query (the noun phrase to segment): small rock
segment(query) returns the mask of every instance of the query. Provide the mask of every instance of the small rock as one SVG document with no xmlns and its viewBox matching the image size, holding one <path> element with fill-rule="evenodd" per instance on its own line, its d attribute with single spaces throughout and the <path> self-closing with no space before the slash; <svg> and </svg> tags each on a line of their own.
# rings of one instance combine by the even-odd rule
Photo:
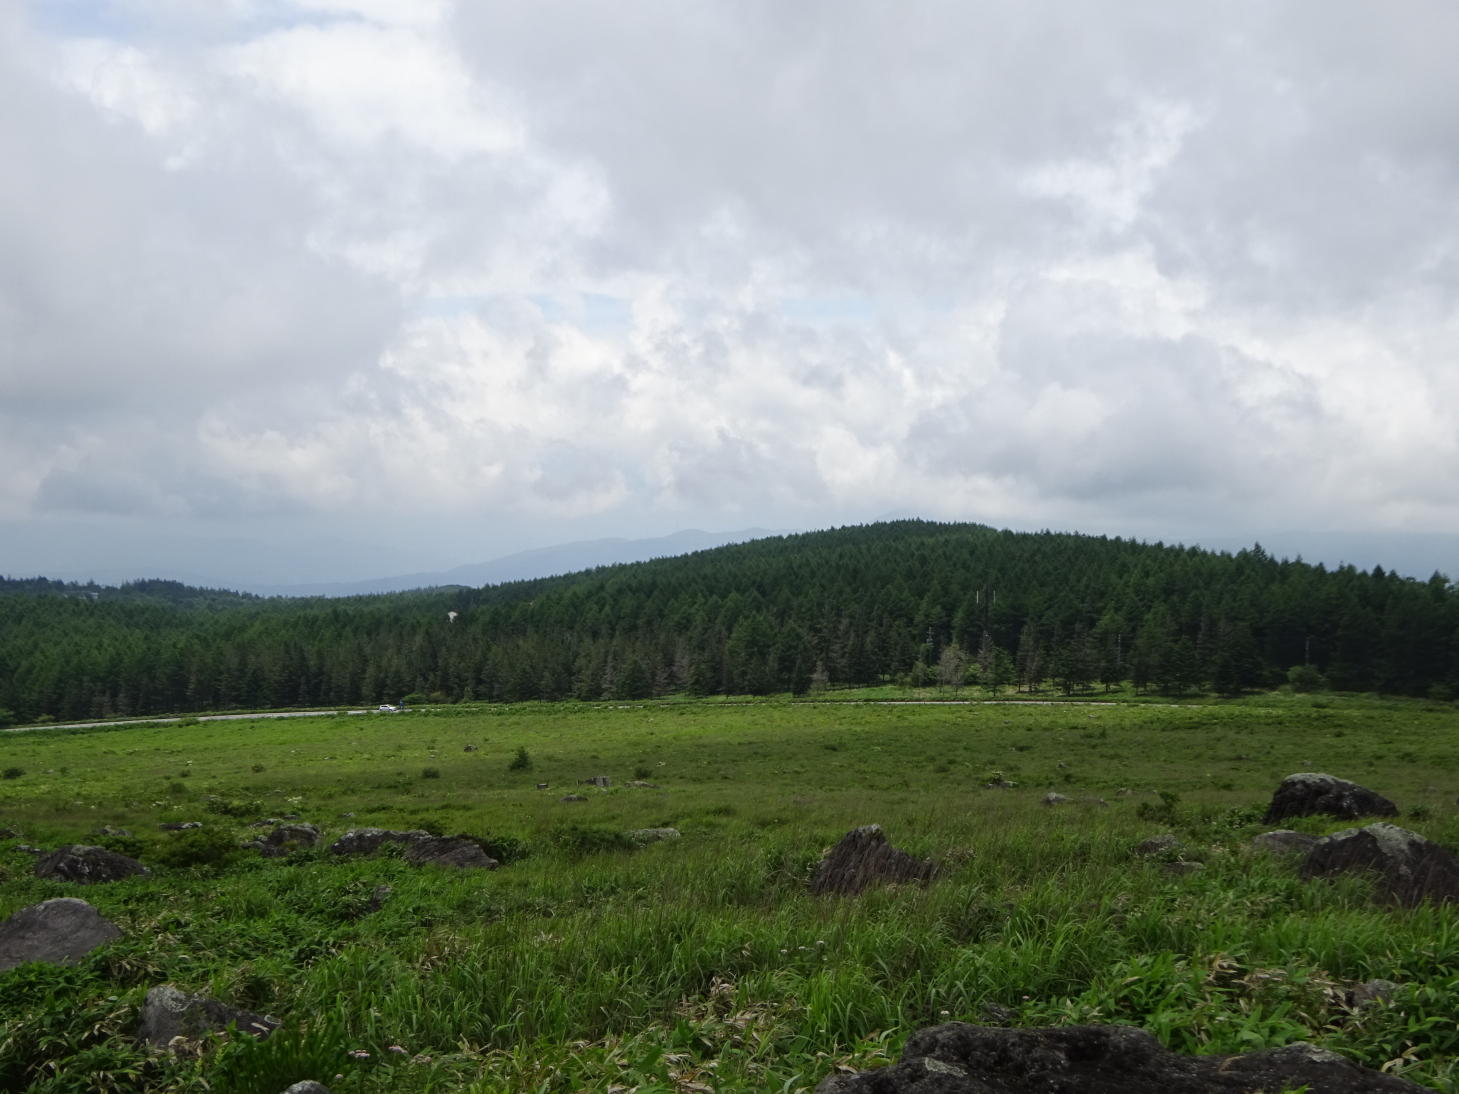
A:
<svg viewBox="0 0 1459 1094">
<path fill-rule="evenodd" d="M 128 877 L 151 874 L 147 867 L 131 858 L 94 845 L 66 845 L 44 856 L 36 863 L 35 874 L 38 878 L 63 880 L 83 884 L 111 882 Z"/>
<path fill-rule="evenodd" d="M 1200 862 L 1182 860 L 1163 863 L 1162 868 L 1165 873 L 1172 876 L 1185 876 L 1203 871 L 1206 867 Z"/>
<path fill-rule="evenodd" d="M 300 820 L 300 814 L 283 814 L 280 819 L 282 821 L 296 821 Z"/>
<path fill-rule="evenodd" d="M 1000 778 L 983 783 L 984 788 L 989 789 L 1009 789 L 1017 787 L 1015 782 Z"/>
<path fill-rule="evenodd" d="M 282 822 L 276 818 L 264 818 L 250 823 L 249 827 L 257 828 L 272 827 Z"/>
<path fill-rule="evenodd" d="M 463 752 L 469 753 L 477 751 L 477 747 L 470 744 L 464 745 Z"/>
<path fill-rule="evenodd" d="M 0 840 L 18 839 L 21 835 L 20 831 L 10 828 L 0 828 Z"/>
<path fill-rule="evenodd" d="M 927 882 L 935 876 L 936 868 L 930 861 L 922 860 L 891 846 L 879 824 L 871 824 L 853 829 L 836 844 L 820 862 L 811 880 L 810 889 L 813 894 L 855 895 L 876 884 L 908 882 Z"/>
<path fill-rule="evenodd" d="M 290 823 L 276 826 L 263 841 L 262 856 L 270 858 L 283 857 L 295 851 L 314 847 L 322 836 L 317 826 L 305 823 Z"/>
<path fill-rule="evenodd" d="M 393 894 L 392 886 L 381 882 L 375 886 L 366 905 L 367 912 L 379 911 Z"/>
<path fill-rule="evenodd" d="M 1253 849 L 1275 855 L 1288 855 L 1307 854 L 1317 842 L 1317 837 L 1290 830 L 1280 829 L 1253 836 L 1251 843 Z"/>
<path fill-rule="evenodd" d="M 545 790 L 549 788 L 549 784 L 544 782 L 540 782 L 536 784 L 536 790 Z"/>
<path fill-rule="evenodd" d="M 202 828 L 203 824 L 199 821 L 188 821 L 186 822 L 164 822 L 159 824 L 159 830 L 166 831 L 181 831 Z"/>
<path fill-rule="evenodd" d="M 1393 981 L 1384 979 L 1372 979 L 1356 985 L 1346 993 L 1346 1004 L 1357 1011 L 1380 1003 L 1386 1003 L 1401 989 L 1401 985 Z"/>
<path fill-rule="evenodd" d="M 1319 839 L 1300 866 L 1303 878 L 1327 877 L 1354 872 L 1376 875 L 1379 894 L 1400 904 L 1414 906 L 1427 900 L 1442 903 L 1459 902 L 1459 860 L 1453 853 L 1415 833 L 1384 821 L 1361 828 L 1348 829 Z"/>
<path fill-rule="evenodd" d="M 1171 834 L 1163 834 L 1145 839 L 1134 848 L 1134 854 L 1142 856 L 1155 856 L 1170 853 L 1180 850 L 1183 845 L 1177 837 Z"/>
<path fill-rule="evenodd" d="M 295 1083 L 282 1092 L 282 1094 L 330 1094 L 329 1089 L 321 1083 L 311 1080 L 307 1080 Z"/>
<path fill-rule="evenodd" d="M 155 1046 L 166 1047 L 177 1037 L 190 1038 L 209 1032 L 221 1032 L 234 1025 L 241 1032 L 263 1040 L 281 1025 L 277 1020 L 230 1007 L 210 998 L 184 992 L 170 984 L 152 988 L 147 994 L 142 1010 L 140 1038 Z"/>
<path fill-rule="evenodd" d="M 561 797 L 558 801 L 567 803 L 570 802 L 585 802 L 588 800 L 585 796 L 574 794 L 570 794 Z"/>
<path fill-rule="evenodd" d="M 404 859 L 411 864 L 494 870 L 500 866 L 498 861 L 488 856 L 475 841 L 464 837 L 433 837 L 410 844 L 403 855 Z"/>
<path fill-rule="evenodd" d="M 23 908 L 0 924 L 0 972 L 28 962 L 44 962 L 54 964 L 72 964 L 106 942 L 123 936 L 121 930 L 106 919 L 90 904 L 77 898 L 56 898 Z"/>
<path fill-rule="evenodd" d="M 1356 819 L 1366 816 L 1396 816 L 1399 810 L 1394 803 L 1371 790 L 1354 783 L 1324 773 L 1302 772 L 1287 776 L 1276 790 L 1264 818 L 1264 823 L 1274 823 L 1291 817 L 1327 815 L 1343 819 Z"/>
<path fill-rule="evenodd" d="M 48 853 L 42 848 L 31 845 L 22 843 L 17 845 L 16 850 L 26 853 L 37 855 L 43 855 Z"/>
<path fill-rule="evenodd" d="M 681 838 L 681 834 L 676 828 L 668 827 L 661 828 L 647 828 L 629 831 L 625 833 L 629 839 L 642 846 L 650 843 L 669 840 L 676 840 Z"/>
<path fill-rule="evenodd" d="M 373 827 L 349 830 L 328 847 L 330 852 L 337 855 L 350 855 L 373 854 L 385 843 L 396 843 L 411 844 L 431 838 L 430 833 L 420 830 L 396 831 Z"/>
<path fill-rule="evenodd" d="M 104 837 L 112 837 L 131 838 L 131 833 L 129 830 L 108 825 L 105 825 L 97 830 L 97 834 Z"/>
<path fill-rule="evenodd" d="M 642 789 L 660 789 L 659 785 L 643 780 L 633 780 L 624 784 L 627 788 Z"/>
<path fill-rule="evenodd" d="M 339 819 L 352 819 L 356 814 L 352 811 L 346 811 L 338 814 Z"/>
<path fill-rule="evenodd" d="M 1042 805 L 1050 807 L 1069 803 L 1071 799 L 1064 795 L 1050 791 L 1042 800 Z"/>
<path fill-rule="evenodd" d="M 583 784 L 590 785 L 605 789 L 611 787 L 611 777 L 604 775 L 596 775 L 583 780 Z"/>
</svg>

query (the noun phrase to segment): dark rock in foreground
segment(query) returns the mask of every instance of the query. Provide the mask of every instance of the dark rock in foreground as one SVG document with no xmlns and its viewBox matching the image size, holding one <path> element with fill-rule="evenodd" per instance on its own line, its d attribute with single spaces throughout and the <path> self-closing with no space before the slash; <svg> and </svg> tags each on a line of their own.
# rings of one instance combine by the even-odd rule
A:
<svg viewBox="0 0 1459 1094">
<path fill-rule="evenodd" d="M 77 898 L 56 898 L 23 908 L 0 925 L 0 972 L 27 962 L 44 962 L 56 964 L 72 964 L 102 944 L 122 936 L 120 929 L 106 919 L 90 904 Z"/>
<path fill-rule="evenodd" d="M 460 868 L 497 869 L 500 865 L 498 861 L 488 856 L 476 842 L 462 837 L 430 837 L 408 845 L 403 857 L 405 861 L 417 865 L 429 865 Z"/>
<path fill-rule="evenodd" d="M 35 865 L 35 876 L 44 879 L 55 879 L 84 884 L 103 883 L 151 873 L 148 869 L 138 861 L 98 846 L 72 844 L 64 846 L 42 857 Z"/>
<path fill-rule="evenodd" d="M 1279 786 L 1264 817 L 1264 823 L 1275 823 L 1291 817 L 1326 815 L 1349 820 L 1367 816 L 1396 816 L 1399 810 L 1394 803 L 1373 791 L 1354 783 L 1327 774 L 1310 772 L 1288 775 Z"/>
<path fill-rule="evenodd" d="M 140 1037 L 154 1046 L 165 1047 L 176 1037 L 191 1038 L 210 1032 L 223 1032 L 232 1024 L 241 1032 L 263 1040 L 281 1025 L 277 1020 L 230 1007 L 218 1001 L 199 995 L 187 993 L 171 985 L 162 985 L 148 991 L 142 1010 Z"/>
<path fill-rule="evenodd" d="M 373 854 L 386 842 L 412 844 L 431 838 L 430 834 L 422 830 L 410 830 L 400 831 L 371 827 L 349 830 L 336 840 L 329 848 L 330 852 L 337 855 Z"/>
<path fill-rule="evenodd" d="M 1300 866 L 1303 878 L 1328 877 L 1354 872 L 1375 874 L 1379 893 L 1403 905 L 1414 906 L 1426 900 L 1443 903 L 1459 902 L 1459 858 L 1446 849 L 1409 830 L 1381 821 L 1361 828 L 1349 829 L 1319 839 Z"/>
<path fill-rule="evenodd" d="M 931 861 L 921 860 L 890 845 L 879 824 L 871 824 L 854 829 L 841 839 L 820 862 L 810 884 L 811 893 L 857 894 L 876 884 L 906 882 L 926 882 L 935 875 L 936 869 Z"/>
<path fill-rule="evenodd" d="M 1187 1056 L 1169 1052 L 1150 1034 L 1129 1026 L 1080 1026 L 1057 1029 L 1001 1029 L 949 1023 L 916 1032 L 907 1042 L 900 1062 L 892 1067 L 849 1075 L 831 1075 L 817 1085 L 816 1094 L 1259 1094 L 1302 1088 L 1310 1094 L 1421 1094 L 1427 1088 L 1359 1066 L 1334 1053 L 1303 1043 L 1237 1056 Z"/>
</svg>

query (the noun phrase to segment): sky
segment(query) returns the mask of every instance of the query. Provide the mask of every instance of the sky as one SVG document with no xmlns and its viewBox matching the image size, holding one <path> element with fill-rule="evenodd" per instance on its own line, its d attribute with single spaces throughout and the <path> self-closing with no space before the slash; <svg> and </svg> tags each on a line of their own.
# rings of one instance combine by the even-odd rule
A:
<svg viewBox="0 0 1459 1094">
<path fill-rule="evenodd" d="M 1277 542 L 1285 552 L 1361 558 L 1359 543 L 1426 544 L 1459 575 L 1459 7 L 1448 0 L 1086 4 L 1077 0 L 615 0 L 0 0 L 0 574 L 151 572 L 219 582 L 342 580 L 459 565 L 558 542 L 701 529 L 814 529 L 899 515 L 1193 542 Z"/>
</svg>

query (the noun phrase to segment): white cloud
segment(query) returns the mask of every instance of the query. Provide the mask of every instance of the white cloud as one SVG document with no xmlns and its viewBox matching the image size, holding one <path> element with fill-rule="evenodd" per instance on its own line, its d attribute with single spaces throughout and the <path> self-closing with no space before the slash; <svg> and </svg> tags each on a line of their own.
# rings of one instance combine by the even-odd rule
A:
<svg viewBox="0 0 1459 1094">
<path fill-rule="evenodd" d="M 1143 1 L 1094 12 L 1039 0 L 895 7 L 867 3 L 399 4 L 379 0 L 241 0 L 231 5 L 115 3 L 85 28 L 0 18 L 0 95 L 32 108 L 0 117 L 0 140 L 29 151 L 0 176 L 0 447 L 10 464 L 0 514 L 136 511 L 203 523 L 229 513 L 330 520 L 383 502 L 404 513 L 491 513 L 522 526 L 578 518 L 617 530 L 724 521 L 811 525 L 912 508 L 936 515 L 1182 535 L 1187 528 L 1348 523 L 1459 532 L 1459 506 L 1444 486 L 1459 469 L 1459 436 L 1442 410 L 1459 399 L 1453 295 L 1459 284 L 1459 162 L 1453 157 L 1459 18 L 1444 4 L 1381 12 L 1346 0 L 1316 23 L 1299 6 L 1244 2 L 1206 11 Z"/>
</svg>

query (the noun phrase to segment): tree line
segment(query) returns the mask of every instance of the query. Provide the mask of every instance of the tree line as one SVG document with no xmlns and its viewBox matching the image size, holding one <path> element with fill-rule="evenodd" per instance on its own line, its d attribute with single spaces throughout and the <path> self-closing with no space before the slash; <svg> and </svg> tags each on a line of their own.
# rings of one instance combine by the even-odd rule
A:
<svg viewBox="0 0 1459 1094">
<path fill-rule="evenodd" d="M 1298 686 L 1450 697 L 1459 682 L 1459 594 L 1442 574 L 1422 582 L 1393 573 L 1275 559 L 1257 546 L 1232 554 L 1110 537 L 1002 531 L 979 525 L 900 521 L 760 540 L 677 557 L 476 589 L 448 588 L 354 598 L 264 598 L 150 580 L 114 588 L 34 579 L 0 579 L 0 709 L 19 722 L 202 710 L 371 703 L 414 695 L 436 700 L 637 699 L 664 694 L 758 694 L 886 683 L 1081 693 L 1123 684 L 1175 694 L 1207 689 L 1230 695 L 1292 679 Z"/>
</svg>

